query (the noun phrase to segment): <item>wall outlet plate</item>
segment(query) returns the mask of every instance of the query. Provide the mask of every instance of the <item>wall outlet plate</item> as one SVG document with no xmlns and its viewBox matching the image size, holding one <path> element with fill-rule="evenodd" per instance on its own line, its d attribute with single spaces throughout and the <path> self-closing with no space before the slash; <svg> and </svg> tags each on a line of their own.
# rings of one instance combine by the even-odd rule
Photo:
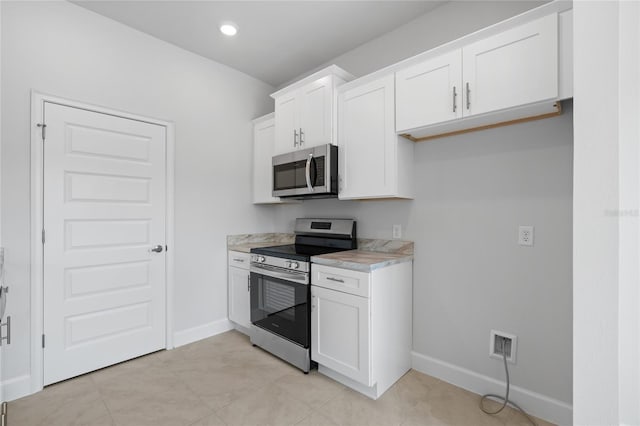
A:
<svg viewBox="0 0 640 426">
<path fill-rule="evenodd" d="M 534 246 L 534 226 L 519 226 L 518 240 L 518 244 L 522 246 Z"/>
<path fill-rule="evenodd" d="M 514 364 L 516 363 L 517 343 L 517 336 L 515 335 L 495 330 L 491 330 L 490 333 L 490 352 L 489 350 L 490 357 L 498 359 L 502 361 L 503 359 L 503 348 L 507 356 L 507 362 Z M 506 340 L 503 346 L 502 337 Z"/>
<path fill-rule="evenodd" d="M 401 239 L 402 237 L 402 226 L 397 224 L 392 226 L 392 238 L 395 239 Z"/>
</svg>

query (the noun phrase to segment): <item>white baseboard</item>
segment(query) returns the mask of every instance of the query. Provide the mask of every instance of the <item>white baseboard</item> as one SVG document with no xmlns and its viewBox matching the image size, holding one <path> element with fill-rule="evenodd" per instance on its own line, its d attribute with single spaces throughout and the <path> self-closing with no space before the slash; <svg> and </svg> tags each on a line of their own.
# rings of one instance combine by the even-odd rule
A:
<svg viewBox="0 0 640 426">
<path fill-rule="evenodd" d="M 412 367 L 416 370 L 472 392 L 481 395 L 488 393 L 503 394 L 505 390 L 505 382 L 475 372 L 416 352 L 412 352 Z M 572 405 L 520 387 L 511 385 L 510 398 L 517 402 L 527 413 L 559 425 L 572 425 Z"/>
<path fill-rule="evenodd" d="M 180 331 L 174 333 L 173 339 L 174 347 L 178 347 L 222 333 L 234 329 L 233 324 L 227 319 L 220 320 L 198 326 Z"/>
<path fill-rule="evenodd" d="M 31 376 L 29 375 L 18 376 L 18 377 L 6 380 L 1 383 L 2 389 L 2 394 L 5 401 L 11 401 L 31 394 Z"/>
</svg>

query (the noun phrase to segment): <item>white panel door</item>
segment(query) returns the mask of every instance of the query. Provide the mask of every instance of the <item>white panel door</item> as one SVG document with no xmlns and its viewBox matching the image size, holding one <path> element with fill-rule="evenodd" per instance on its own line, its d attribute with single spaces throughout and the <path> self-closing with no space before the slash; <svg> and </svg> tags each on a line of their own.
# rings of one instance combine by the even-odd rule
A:
<svg viewBox="0 0 640 426">
<path fill-rule="evenodd" d="M 463 80 L 465 84 L 465 95 L 464 116 L 478 114 L 558 98 L 558 21 L 557 14 L 552 14 L 472 44 L 463 48 Z"/>
<path fill-rule="evenodd" d="M 331 75 L 320 79 L 301 88 L 298 93 L 300 105 L 300 114 L 299 127 L 302 129 L 301 142 L 301 148 L 309 148 L 325 144 L 332 143 L 332 129 L 333 81 Z"/>
<path fill-rule="evenodd" d="M 389 196 L 394 193 L 397 186 L 396 160 L 397 156 L 397 136 L 394 130 L 394 79 L 392 74 L 384 78 L 363 85 L 340 94 L 338 102 L 339 117 L 338 124 L 340 184 L 339 193 L 340 199 L 364 198 Z"/>
<path fill-rule="evenodd" d="M 299 144 L 298 111 L 298 101 L 295 92 L 282 96 L 275 100 L 275 144 L 274 155 L 290 152 L 298 148 Z"/>
<path fill-rule="evenodd" d="M 165 127 L 142 122 L 45 102 L 46 139 L 44 143 L 44 227 L 46 234 L 44 249 L 44 330 L 46 341 L 44 352 L 44 385 L 56 382 L 161 349 L 165 348 L 166 312 L 165 251 L 155 252 L 151 250 L 155 245 L 165 246 L 165 150 L 166 136 Z"/>
<path fill-rule="evenodd" d="M 372 386 L 371 380 L 370 314 L 369 299 L 311 285 L 312 299 L 311 331 L 312 341 L 312 360 L 367 386 Z"/>
<path fill-rule="evenodd" d="M 462 51 L 458 49 L 449 53 L 396 72 L 396 131 L 401 132 L 462 117 Z"/>
</svg>

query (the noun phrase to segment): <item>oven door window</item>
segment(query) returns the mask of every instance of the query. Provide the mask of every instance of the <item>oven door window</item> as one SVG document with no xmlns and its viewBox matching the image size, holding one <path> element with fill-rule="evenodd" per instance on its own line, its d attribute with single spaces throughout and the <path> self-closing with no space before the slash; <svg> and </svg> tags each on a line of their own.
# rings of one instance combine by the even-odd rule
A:
<svg viewBox="0 0 640 426">
<path fill-rule="evenodd" d="M 251 322 L 255 325 L 272 332 L 296 343 L 306 348 L 309 347 L 309 286 L 263 275 L 256 273 L 251 273 Z"/>
</svg>

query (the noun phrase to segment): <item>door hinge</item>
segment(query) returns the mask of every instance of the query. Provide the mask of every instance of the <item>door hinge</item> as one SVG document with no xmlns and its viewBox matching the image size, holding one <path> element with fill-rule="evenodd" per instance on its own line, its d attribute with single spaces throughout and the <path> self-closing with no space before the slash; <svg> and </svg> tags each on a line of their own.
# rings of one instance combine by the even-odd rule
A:
<svg viewBox="0 0 640 426">
<path fill-rule="evenodd" d="M 0 322 L 0 346 L 3 346 L 3 342 L 6 342 L 6 344 L 11 344 L 11 316 L 7 316 L 5 322 Z M 6 333 L 4 336 L 2 331 L 2 327 L 6 327 Z"/>
<path fill-rule="evenodd" d="M 38 123 L 37 126 L 42 129 L 42 140 L 44 141 L 46 137 L 46 129 L 47 125 L 43 123 Z"/>
<path fill-rule="evenodd" d="M 42 334 L 42 348 L 45 348 L 45 336 L 46 335 Z"/>
<path fill-rule="evenodd" d="M 42 244 L 46 243 L 45 242 L 45 231 L 43 228 L 42 233 L 42 238 L 41 236 Z"/>
</svg>

